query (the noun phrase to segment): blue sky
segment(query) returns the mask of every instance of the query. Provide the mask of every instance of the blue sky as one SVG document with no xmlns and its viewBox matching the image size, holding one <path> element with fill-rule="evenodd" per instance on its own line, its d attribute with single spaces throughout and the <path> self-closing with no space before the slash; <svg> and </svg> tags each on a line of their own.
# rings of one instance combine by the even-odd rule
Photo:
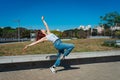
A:
<svg viewBox="0 0 120 80">
<path fill-rule="evenodd" d="M 119 3 L 120 5 L 120 0 L 0 0 L 0 27 L 11 26 L 14 28 L 18 26 L 17 22 L 14 21 L 16 20 L 20 20 L 20 25 L 26 28 L 33 29 L 44 29 L 43 23 L 41 21 L 41 16 L 44 15 L 47 22 L 50 28 L 51 29 L 53 30 L 58 29 L 63 30 L 75 28 L 80 26 L 81 25 L 93 25 L 91 26 L 97 25 L 100 21 L 100 16 L 104 16 L 107 13 L 111 12 L 116 11 L 120 13 L 120 8 Z"/>
</svg>

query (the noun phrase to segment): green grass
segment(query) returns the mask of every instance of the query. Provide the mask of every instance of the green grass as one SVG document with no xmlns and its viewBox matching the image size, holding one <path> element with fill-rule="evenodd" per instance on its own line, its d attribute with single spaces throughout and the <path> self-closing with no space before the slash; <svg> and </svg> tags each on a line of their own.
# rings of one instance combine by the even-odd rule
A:
<svg viewBox="0 0 120 80">
<path fill-rule="evenodd" d="M 30 42 L 18 42 L 20 43 L 5 44 L 1 44 L 0 47 L 0 56 L 6 56 L 15 55 L 19 55 L 34 54 L 46 54 L 57 53 L 57 50 L 54 48 L 52 43 L 50 42 L 46 42 L 40 43 L 31 47 L 29 47 L 24 53 L 22 49 L 23 49 L 25 45 L 32 43 Z M 63 41 L 66 43 L 72 43 L 76 46 L 75 47 L 72 52 L 83 52 L 94 51 L 98 51 L 113 50 L 120 50 L 120 48 L 109 47 L 105 46 L 102 45 L 106 39 L 75 39 L 77 40 Z"/>
</svg>

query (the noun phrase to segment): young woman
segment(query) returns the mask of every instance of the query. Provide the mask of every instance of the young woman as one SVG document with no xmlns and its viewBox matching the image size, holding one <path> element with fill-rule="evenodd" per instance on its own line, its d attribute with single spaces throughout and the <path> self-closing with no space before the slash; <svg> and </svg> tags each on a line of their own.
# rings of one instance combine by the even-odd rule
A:
<svg viewBox="0 0 120 80">
<path fill-rule="evenodd" d="M 46 35 L 44 36 L 40 39 L 30 44 L 25 46 L 23 50 L 27 49 L 29 47 L 39 43 L 47 40 L 52 42 L 54 46 L 58 51 L 57 59 L 52 67 L 50 67 L 50 69 L 54 74 L 56 72 L 55 68 L 59 66 L 60 64 L 61 59 L 64 59 L 66 55 L 67 57 L 68 55 L 72 50 L 74 47 L 74 45 L 73 44 L 63 43 L 55 34 L 51 33 L 47 24 L 45 20 L 44 21 L 44 16 L 42 16 L 42 19 L 41 17 L 43 23 L 46 28 L 47 33 L 46 31 L 45 33 L 45 30 L 41 30 L 42 34 Z"/>
</svg>

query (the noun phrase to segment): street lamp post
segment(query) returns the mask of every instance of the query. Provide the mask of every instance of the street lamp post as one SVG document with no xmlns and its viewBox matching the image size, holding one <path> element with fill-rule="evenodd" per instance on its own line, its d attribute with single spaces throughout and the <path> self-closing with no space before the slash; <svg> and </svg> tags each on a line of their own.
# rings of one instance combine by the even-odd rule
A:
<svg viewBox="0 0 120 80">
<path fill-rule="evenodd" d="M 18 20 L 18 41 L 20 41 L 20 20 Z"/>
<path fill-rule="evenodd" d="M 20 20 L 15 20 L 13 21 L 18 23 L 18 43 L 20 40 Z"/>
</svg>

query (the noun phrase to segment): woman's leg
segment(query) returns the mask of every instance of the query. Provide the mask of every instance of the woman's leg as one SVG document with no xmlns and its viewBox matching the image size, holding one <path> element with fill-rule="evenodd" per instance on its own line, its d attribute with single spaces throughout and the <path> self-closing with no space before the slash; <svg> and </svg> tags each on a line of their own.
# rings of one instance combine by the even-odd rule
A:
<svg viewBox="0 0 120 80">
<path fill-rule="evenodd" d="M 63 58 L 69 54 L 72 50 L 74 47 L 74 46 L 75 45 L 71 44 L 60 43 L 58 50 L 60 50 L 58 52 L 57 59 L 53 66 L 51 67 L 50 68 L 50 69 L 54 74 L 56 71 L 54 68 L 59 66 L 61 61 L 61 54 L 62 55 L 63 55 L 62 59 Z"/>
<path fill-rule="evenodd" d="M 59 49 L 57 59 L 54 65 L 54 67 L 56 67 L 60 65 L 61 59 L 64 58 L 64 57 L 69 55 L 69 54 L 72 50 L 74 47 L 74 45 L 72 44 L 61 43 L 59 46 L 60 51 Z M 60 55 L 63 54 L 63 56 Z M 61 58 L 61 57 L 62 57 L 62 58 Z"/>
<path fill-rule="evenodd" d="M 60 65 L 61 60 L 61 56 L 64 52 L 64 50 L 59 50 L 58 52 L 57 59 L 53 66 L 54 67 L 56 67 Z"/>
<path fill-rule="evenodd" d="M 74 45 L 73 44 L 61 43 L 60 46 L 61 49 L 64 49 L 64 56 L 68 56 L 70 52 L 71 52 L 74 47 Z"/>
</svg>

